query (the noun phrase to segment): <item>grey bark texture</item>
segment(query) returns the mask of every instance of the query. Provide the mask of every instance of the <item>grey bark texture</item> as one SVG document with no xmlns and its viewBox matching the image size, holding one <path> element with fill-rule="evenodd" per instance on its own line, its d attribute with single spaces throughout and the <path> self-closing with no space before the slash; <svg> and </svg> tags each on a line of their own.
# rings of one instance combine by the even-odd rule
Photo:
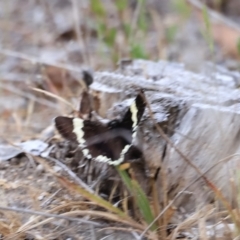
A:
<svg viewBox="0 0 240 240">
<path fill-rule="evenodd" d="M 95 98 L 95 105 L 99 115 L 105 118 L 114 118 L 120 116 L 124 108 L 136 94 L 139 89 L 144 89 L 146 97 L 154 114 L 154 121 L 146 109 L 138 132 L 136 144 L 142 150 L 146 167 L 146 176 L 153 176 L 157 170 L 161 169 L 157 178 L 159 189 L 159 199 L 162 201 L 164 191 L 171 200 L 188 186 L 190 187 L 175 201 L 175 206 L 182 207 L 188 211 L 192 211 L 201 205 L 211 203 L 215 200 L 216 196 L 197 172 L 189 163 L 180 156 L 175 147 L 200 170 L 215 186 L 219 188 L 231 204 L 235 204 L 237 194 L 240 165 L 240 122 L 240 93 L 239 86 L 240 74 L 236 72 L 231 72 L 221 67 L 217 67 L 211 64 L 207 65 L 203 74 L 195 74 L 184 69 L 183 65 L 161 61 L 155 62 L 140 60 L 121 62 L 119 70 L 113 73 L 105 72 L 95 72 L 95 81 L 91 86 L 91 90 Z M 157 123 L 175 146 L 171 147 L 157 130 L 154 122 Z M 167 187 L 163 191 L 164 183 Z"/>
</svg>

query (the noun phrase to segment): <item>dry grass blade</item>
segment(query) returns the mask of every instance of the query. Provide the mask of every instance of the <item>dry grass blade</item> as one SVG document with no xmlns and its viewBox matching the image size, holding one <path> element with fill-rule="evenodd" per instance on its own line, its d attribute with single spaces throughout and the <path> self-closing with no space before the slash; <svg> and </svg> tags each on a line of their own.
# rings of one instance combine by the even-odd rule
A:
<svg viewBox="0 0 240 240">
<path fill-rule="evenodd" d="M 121 231 L 128 232 L 132 232 L 133 231 L 141 233 L 141 230 L 137 229 L 130 228 L 124 227 L 105 227 L 97 231 L 113 230 Z"/>
<path fill-rule="evenodd" d="M 45 99 L 39 98 L 38 98 L 35 96 L 22 90 L 12 86 L 8 84 L 1 83 L 0 89 L 2 89 L 6 90 L 23 97 L 27 98 L 31 100 L 39 103 L 40 104 L 47 106 L 47 107 L 56 109 L 57 108 L 57 104 L 55 104 L 52 102 Z"/>
<path fill-rule="evenodd" d="M 24 60 L 26 60 L 34 64 L 38 63 L 60 68 L 80 73 L 82 72 L 81 68 L 77 67 L 73 67 L 73 66 L 68 64 L 56 63 L 51 61 L 47 61 L 39 60 L 39 58 L 35 58 L 25 54 L 18 52 L 7 49 L 0 49 L 0 54 L 4 55 L 18 58 Z"/>
<path fill-rule="evenodd" d="M 154 222 L 155 222 L 165 214 L 168 210 L 168 209 L 172 207 L 174 202 L 185 192 L 186 192 L 188 188 L 202 177 L 203 176 L 200 176 L 197 178 L 188 185 L 172 199 L 169 203 L 159 214 L 154 220 Z M 233 157 L 239 157 L 239 154 L 234 154 L 222 159 L 207 170 L 202 174 L 205 174 L 211 170 L 219 164 L 221 164 L 223 162 L 227 161 Z M 148 230 L 149 228 L 151 226 L 148 226 L 141 235 L 140 238 L 141 239 Z M 226 214 L 225 210 L 222 214 Z M 153 223 L 149 224 L 151 225 Z"/>
<path fill-rule="evenodd" d="M 223 22 L 225 24 L 230 26 L 235 29 L 239 31 L 240 30 L 239 25 L 225 17 L 221 14 L 217 12 L 206 6 L 207 5 L 198 0 L 187 0 L 187 2 L 197 9 L 202 11 L 204 7 L 205 8 L 206 8 L 209 13 L 211 18 L 216 21 Z"/>
<path fill-rule="evenodd" d="M 122 211 L 118 208 L 117 208 L 107 201 L 96 195 L 92 194 L 78 186 L 77 185 L 70 182 L 66 179 L 62 177 L 58 176 L 56 176 L 59 182 L 69 190 L 71 190 L 77 193 L 79 193 L 86 198 L 96 203 L 96 205 L 103 207 L 107 210 L 112 212 L 116 214 L 117 216 L 118 221 L 123 222 L 135 228 L 140 229 L 144 229 L 144 226 L 136 222 L 127 215 Z"/>
<path fill-rule="evenodd" d="M 89 192 L 92 193 L 94 193 L 94 191 L 86 184 L 79 178 L 78 178 L 74 172 L 69 169 L 66 165 L 62 163 L 58 160 L 54 158 L 48 157 L 44 157 L 47 159 L 53 162 L 59 166 L 66 172 L 67 172 L 72 179 L 78 184 Z M 47 164 L 43 157 L 42 158 L 40 157 L 33 156 L 35 160 L 41 164 L 50 172 L 55 176 L 57 176 L 56 172 L 53 171 L 51 167 Z"/>
<path fill-rule="evenodd" d="M 101 224 L 83 219 L 77 218 L 75 218 L 71 216 L 83 215 L 83 212 L 81 215 L 80 213 L 76 214 L 70 214 L 71 212 L 66 213 L 57 215 L 57 214 L 46 213 L 32 210 L 26 209 L 16 208 L 12 207 L 4 207 L 0 206 L 0 209 L 4 211 L 9 211 L 18 212 L 26 214 L 36 215 L 46 217 L 48 217 L 48 219 L 46 219 L 35 224 L 33 223 L 40 219 L 38 218 L 36 218 L 32 219 L 28 222 L 21 226 L 16 232 L 18 234 L 23 233 L 29 230 L 45 224 L 50 222 L 54 219 L 63 219 L 71 221 L 75 221 L 86 224 L 90 224 L 96 226 L 101 226 Z"/>
<path fill-rule="evenodd" d="M 76 211 L 71 211 L 67 212 L 57 215 L 53 214 L 49 214 L 49 216 L 55 216 L 49 218 L 42 221 L 40 221 L 34 224 L 29 222 L 18 229 L 17 233 L 23 233 L 32 229 L 36 228 L 45 224 L 49 223 L 55 219 L 53 218 L 59 218 L 69 220 L 77 221 L 77 220 L 82 223 L 89 224 L 96 226 L 102 226 L 102 224 L 96 223 L 91 221 L 87 221 L 76 217 L 81 216 L 88 216 L 96 218 L 104 219 L 117 222 L 128 225 L 128 221 L 121 219 L 115 214 L 100 211 L 92 210 L 74 210 Z M 41 214 L 44 216 L 46 215 Z M 137 230 L 140 231 L 140 229 Z"/>
<path fill-rule="evenodd" d="M 0 234 L 7 236 L 18 229 L 21 224 L 21 220 L 19 216 L 16 212 L 5 211 L 1 211 L 0 231 Z"/>
<path fill-rule="evenodd" d="M 30 87 L 30 89 L 32 89 L 34 91 L 42 93 L 48 96 L 58 100 L 62 102 L 71 107 L 72 110 L 76 110 L 75 109 L 72 104 L 67 101 L 61 97 L 57 95 L 47 91 L 41 89 L 35 88 Z"/>
<path fill-rule="evenodd" d="M 207 235 L 206 226 L 206 221 L 204 216 L 203 218 L 201 218 L 199 219 L 199 223 L 198 223 L 200 239 L 206 240 L 208 239 Z"/>
<path fill-rule="evenodd" d="M 194 224 L 195 226 L 199 221 L 199 219 L 204 218 L 205 218 L 205 220 L 210 217 L 211 217 L 215 210 L 215 209 L 210 206 L 206 206 L 198 211 L 194 212 L 194 214 L 190 216 L 176 227 L 172 233 L 170 237 L 170 239 L 174 240 L 175 239 L 177 238 L 178 234 L 181 230 L 191 229 L 191 226 L 192 228 Z"/>
<path fill-rule="evenodd" d="M 79 4 L 81 4 L 81 0 L 80 2 L 76 0 L 71 0 L 72 4 L 72 8 L 74 21 L 74 26 L 77 37 L 77 40 L 79 44 L 80 48 L 81 49 L 85 49 L 86 51 L 84 55 L 83 53 L 84 62 L 85 64 L 89 64 L 89 59 L 88 48 L 87 48 L 84 40 L 83 35 L 79 26 L 80 21 L 79 12 L 84 10 L 81 8 L 79 8 Z"/>
<path fill-rule="evenodd" d="M 71 182 L 67 179 L 55 173 L 49 165 L 43 159 L 39 157 L 35 157 L 35 159 L 45 167 L 48 171 L 52 173 L 65 188 L 71 191 L 73 191 L 90 200 L 96 204 L 96 205 L 100 206 L 113 213 L 117 215 L 116 216 L 115 221 L 121 222 L 126 224 L 134 228 L 144 230 L 145 228 L 144 226 L 136 222 L 132 219 L 126 214 L 118 208 L 112 205 L 112 204 L 98 196 L 89 191 Z"/>
<path fill-rule="evenodd" d="M 74 208 L 78 208 L 83 206 L 84 204 L 89 205 L 95 205 L 95 204 L 90 202 L 86 202 L 80 201 L 82 202 L 71 202 L 64 204 L 61 205 L 54 208 L 53 208 L 45 213 L 44 216 L 47 214 L 53 214 L 55 212 L 62 212 L 67 210 L 65 209 Z M 21 226 L 21 228 L 19 228 L 19 231 L 22 231 L 28 229 L 28 227 L 33 225 L 35 223 L 41 219 L 42 215 L 37 214 L 39 215 L 38 216 L 30 219 L 29 221 Z M 65 217 L 61 217 L 60 215 L 55 215 L 60 217 L 61 218 L 66 219 Z M 48 215 L 49 218 L 52 215 Z M 74 221 L 73 218 L 72 220 Z M 97 222 L 96 224 L 98 224 Z"/>
</svg>

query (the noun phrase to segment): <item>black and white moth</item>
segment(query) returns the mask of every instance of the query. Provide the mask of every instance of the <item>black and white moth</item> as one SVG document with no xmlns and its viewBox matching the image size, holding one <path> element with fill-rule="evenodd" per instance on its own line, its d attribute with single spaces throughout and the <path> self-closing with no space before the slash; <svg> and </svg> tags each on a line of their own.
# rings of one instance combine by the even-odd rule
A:
<svg viewBox="0 0 240 240">
<path fill-rule="evenodd" d="M 136 136 L 137 128 L 145 109 L 145 100 L 140 92 L 126 112 L 122 119 L 118 120 L 112 120 L 105 124 L 99 121 L 93 121 L 80 118 L 73 118 L 61 116 L 55 118 L 55 124 L 56 128 L 61 135 L 66 139 L 70 141 L 77 142 L 82 150 L 84 156 L 88 159 L 92 159 L 99 162 L 104 162 L 110 165 L 119 165 L 125 160 L 125 156 L 129 150 L 132 146 L 133 141 Z"/>
</svg>

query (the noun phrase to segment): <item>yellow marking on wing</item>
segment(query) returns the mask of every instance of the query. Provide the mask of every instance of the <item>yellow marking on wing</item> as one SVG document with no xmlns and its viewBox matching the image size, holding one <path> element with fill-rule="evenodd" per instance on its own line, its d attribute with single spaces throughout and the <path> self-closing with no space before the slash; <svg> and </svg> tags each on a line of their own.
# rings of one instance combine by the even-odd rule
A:
<svg viewBox="0 0 240 240">
<path fill-rule="evenodd" d="M 81 145 L 79 146 L 84 145 L 85 141 L 83 137 L 84 135 L 84 133 L 82 129 L 83 127 L 83 121 L 85 121 L 79 118 L 74 118 L 73 121 L 73 128 L 74 126 L 73 132 L 76 134 L 78 142 Z"/>
<path fill-rule="evenodd" d="M 134 131 L 134 129 L 137 125 L 138 120 L 137 117 L 137 113 L 138 111 L 135 100 L 130 107 L 131 113 L 132 113 L 132 117 L 131 118 L 133 122 L 133 127 L 132 125 L 133 129 Z"/>
</svg>

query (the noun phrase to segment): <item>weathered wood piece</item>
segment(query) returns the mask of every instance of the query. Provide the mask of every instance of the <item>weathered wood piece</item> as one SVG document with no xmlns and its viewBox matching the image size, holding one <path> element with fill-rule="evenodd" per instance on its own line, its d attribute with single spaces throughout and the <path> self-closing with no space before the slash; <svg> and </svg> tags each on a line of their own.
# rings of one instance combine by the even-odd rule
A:
<svg viewBox="0 0 240 240">
<path fill-rule="evenodd" d="M 238 189 L 238 179 L 240 167 L 240 94 L 239 85 L 240 73 L 232 72 L 222 68 L 210 66 L 206 75 L 199 75 L 185 70 L 183 66 L 174 63 L 138 60 L 122 64 L 117 72 L 112 73 L 106 72 L 95 72 L 95 81 L 91 86 L 91 90 L 95 98 L 96 109 L 102 117 L 113 118 L 120 115 L 125 105 L 128 105 L 128 99 L 135 96 L 138 89 L 144 89 L 154 115 L 154 119 L 164 131 L 174 145 L 213 183 L 219 188 L 227 199 L 232 203 L 236 200 L 236 189 Z M 170 199 L 190 185 L 177 201 L 175 205 L 183 207 L 187 210 L 193 210 L 200 204 L 206 204 L 214 201 L 215 195 L 199 175 L 165 140 L 158 132 L 153 121 L 146 110 L 139 130 L 136 144 L 143 152 L 146 169 L 146 174 L 153 176 L 160 167 L 165 173 L 165 179 L 167 186 L 167 193 Z M 162 198 L 162 171 L 157 178 L 159 185 L 159 197 Z M 231 179 L 235 179 L 234 184 Z"/>
</svg>

